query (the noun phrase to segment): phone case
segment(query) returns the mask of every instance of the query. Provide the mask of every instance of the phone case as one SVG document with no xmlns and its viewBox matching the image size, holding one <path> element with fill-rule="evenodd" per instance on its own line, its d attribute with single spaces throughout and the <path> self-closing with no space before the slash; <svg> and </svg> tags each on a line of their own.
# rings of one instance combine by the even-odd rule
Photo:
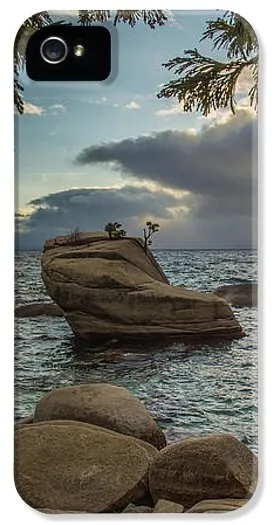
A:
<svg viewBox="0 0 275 525">
<path fill-rule="evenodd" d="M 19 496 L 32 508 L 45 513 L 209 513 L 232 511 L 244 507 L 254 493 L 257 481 L 257 109 L 258 41 L 249 23 L 236 13 L 221 11 L 58 11 L 38 13 L 24 23 L 17 34 L 14 51 L 16 201 L 15 246 L 15 414 L 14 479 Z M 103 24 L 111 31 L 113 60 L 111 78 L 101 82 L 35 82 L 28 79 L 25 68 L 26 46 L 31 35 L 41 27 L 55 24 Z"/>
</svg>

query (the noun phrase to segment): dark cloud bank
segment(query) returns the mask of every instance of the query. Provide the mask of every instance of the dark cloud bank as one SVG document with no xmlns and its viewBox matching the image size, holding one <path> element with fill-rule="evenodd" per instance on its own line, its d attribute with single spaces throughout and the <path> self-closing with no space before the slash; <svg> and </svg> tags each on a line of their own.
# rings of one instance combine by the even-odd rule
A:
<svg viewBox="0 0 275 525">
<path fill-rule="evenodd" d="M 30 202 L 36 209 L 24 222 L 24 232 L 19 235 L 17 241 L 19 249 L 33 249 L 41 246 L 46 239 L 58 235 L 69 233 L 77 227 L 83 231 L 93 230 L 98 231 L 102 230 L 107 222 L 117 220 L 122 221 L 130 234 L 141 234 L 137 224 L 140 216 L 157 217 L 165 219 L 169 218 L 170 214 L 167 207 L 176 205 L 178 201 L 172 196 L 161 191 L 153 192 L 147 189 L 130 186 L 125 186 L 119 189 L 95 189 L 85 188 L 66 190 L 41 197 Z"/>
<path fill-rule="evenodd" d="M 121 189 L 110 189 L 102 190 L 84 189 L 70 190 L 46 196 L 31 203 L 38 208 L 27 221 L 29 240 L 40 235 L 42 242 L 46 234 L 52 236 L 58 233 L 58 228 L 101 229 L 103 224 L 109 221 L 118 219 L 124 222 L 127 229 L 135 235 L 138 218 L 147 214 L 151 217 L 167 219 L 174 217 L 173 223 L 164 221 L 164 228 L 156 244 L 163 247 L 210 248 L 248 248 L 252 246 L 252 231 L 256 240 L 256 186 L 257 182 L 255 153 L 256 119 L 252 119 L 245 111 L 223 124 L 217 124 L 204 129 L 196 135 L 172 130 L 131 139 L 94 145 L 83 150 L 76 159 L 76 164 L 92 164 L 103 165 L 108 163 L 127 177 L 128 185 Z M 189 195 L 180 201 L 161 190 L 153 192 L 145 188 L 139 188 L 129 185 L 130 177 L 140 181 L 153 181 L 163 187 L 189 191 Z M 172 216 L 171 208 L 186 206 L 190 209 L 188 215 L 180 210 Z"/>
</svg>

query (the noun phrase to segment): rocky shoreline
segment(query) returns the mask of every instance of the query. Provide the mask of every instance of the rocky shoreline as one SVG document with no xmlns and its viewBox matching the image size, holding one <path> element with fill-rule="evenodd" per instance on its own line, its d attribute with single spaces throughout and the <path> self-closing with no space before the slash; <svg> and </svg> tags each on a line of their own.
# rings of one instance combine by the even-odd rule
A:
<svg viewBox="0 0 275 525">
<path fill-rule="evenodd" d="M 235 437 L 229 434 L 220 434 L 189 438 L 167 445 L 164 434 L 140 400 L 124 388 L 109 384 L 97 383 L 56 389 L 44 395 L 37 404 L 33 416 L 15 423 L 15 481 L 17 489 L 24 501 L 34 508 L 46 513 L 203 513 L 232 511 L 245 505 L 254 492 L 257 481 L 257 457 Z"/>
</svg>

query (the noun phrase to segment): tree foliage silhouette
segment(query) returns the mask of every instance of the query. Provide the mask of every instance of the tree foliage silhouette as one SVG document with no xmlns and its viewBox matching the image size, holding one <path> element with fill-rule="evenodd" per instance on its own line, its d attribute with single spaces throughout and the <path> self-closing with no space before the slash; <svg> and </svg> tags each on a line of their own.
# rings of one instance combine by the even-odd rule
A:
<svg viewBox="0 0 275 525">
<path fill-rule="evenodd" d="M 184 51 L 184 56 L 174 58 L 163 64 L 165 68 L 174 72 L 177 78 L 164 85 L 158 94 L 158 98 L 165 98 L 176 97 L 182 105 L 183 111 L 190 112 L 194 110 L 202 112 L 205 117 L 213 110 L 230 107 L 235 114 L 236 102 L 236 89 L 238 80 L 243 72 L 249 70 L 253 79 L 248 94 L 250 105 L 256 110 L 258 102 L 258 42 L 254 31 L 248 22 L 238 14 L 227 11 L 224 16 L 207 22 L 207 26 L 200 41 L 208 40 L 212 41 L 213 50 L 225 49 L 226 57 L 224 62 L 202 55 L 197 48 Z"/>
<path fill-rule="evenodd" d="M 110 240 L 115 239 L 119 239 L 125 237 L 127 234 L 126 229 L 125 231 L 122 227 L 122 224 L 115 221 L 114 223 L 110 222 L 105 226 L 104 231 L 106 231 L 108 234 Z"/>
<path fill-rule="evenodd" d="M 148 247 L 148 246 L 152 245 L 152 236 L 156 233 L 158 232 L 160 227 L 158 223 L 154 223 L 151 221 L 147 221 L 146 224 L 146 228 L 143 229 L 144 245 L 144 250 L 146 254 Z"/>
<path fill-rule="evenodd" d="M 158 94 L 158 98 L 165 98 L 176 97 L 186 112 L 199 111 L 206 117 L 212 110 L 229 107 L 234 114 L 236 107 L 236 88 L 241 74 L 245 71 L 250 71 L 252 79 L 252 85 L 248 92 L 250 106 L 256 109 L 258 104 L 258 42 L 254 31 L 248 22 L 237 13 L 227 12 L 222 16 L 218 16 L 216 20 L 209 20 L 200 41 L 209 40 L 213 43 L 213 50 L 225 50 L 226 58 L 222 61 L 202 55 L 197 48 L 185 50 L 183 56 L 177 56 L 162 65 L 167 69 L 173 71 L 177 78 L 164 85 Z M 114 25 L 124 22 L 133 28 L 139 20 L 153 29 L 164 24 L 169 19 L 164 10 L 118 10 L 114 12 L 107 10 L 78 10 L 77 15 L 77 22 L 81 25 L 90 25 L 96 22 L 105 23 L 110 20 Z M 24 46 L 17 45 L 24 34 L 30 34 L 36 30 L 55 22 L 46 10 L 27 19 L 18 32 L 14 48 L 14 103 L 16 111 L 20 114 L 24 114 L 23 86 L 19 80 L 19 74 L 24 65 L 25 51 Z"/>
<path fill-rule="evenodd" d="M 110 20 L 115 26 L 121 22 L 129 24 L 133 28 L 139 20 L 153 29 L 157 26 L 162 26 L 168 18 L 163 10 L 118 10 L 114 12 L 107 10 L 79 10 L 77 13 L 77 22 L 81 25 L 90 25 L 96 22 L 105 23 Z M 25 62 L 25 50 L 24 46 L 20 46 L 20 40 L 24 34 L 30 35 L 35 31 L 55 22 L 47 11 L 43 11 L 34 15 L 26 20 L 19 30 L 16 37 L 14 48 L 14 101 L 15 111 L 20 114 L 24 114 L 24 101 L 23 96 L 24 88 L 18 79 L 20 71 L 24 68 Z M 64 23 L 63 20 L 58 23 Z"/>
</svg>

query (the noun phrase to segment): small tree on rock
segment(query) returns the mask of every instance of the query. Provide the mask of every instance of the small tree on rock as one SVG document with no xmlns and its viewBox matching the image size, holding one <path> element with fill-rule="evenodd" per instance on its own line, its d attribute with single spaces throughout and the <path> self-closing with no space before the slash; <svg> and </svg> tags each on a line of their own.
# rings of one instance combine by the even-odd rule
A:
<svg viewBox="0 0 275 525">
<path fill-rule="evenodd" d="M 145 227 L 143 231 L 144 241 L 144 249 L 146 254 L 147 252 L 147 250 L 148 246 L 152 245 L 152 236 L 156 233 L 158 232 L 160 227 L 158 223 L 152 223 L 152 221 L 147 221 L 146 224 L 146 229 Z"/>
<path fill-rule="evenodd" d="M 112 223 L 110 222 L 105 226 L 104 231 L 106 231 L 108 234 L 110 240 L 115 239 L 120 239 L 126 236 L 127 232 L 122 228 L 122 224 L 119 223 L 115 221 L 115 222 Z"/>
<path fill-rule="evenodd" d="M 80 232 L 78 227 L 74 227 L 76 228 L 69 234 L 69 238 L 70 242 L 75 243 L 77 243 L 80 239 Z"/>
</svg>

